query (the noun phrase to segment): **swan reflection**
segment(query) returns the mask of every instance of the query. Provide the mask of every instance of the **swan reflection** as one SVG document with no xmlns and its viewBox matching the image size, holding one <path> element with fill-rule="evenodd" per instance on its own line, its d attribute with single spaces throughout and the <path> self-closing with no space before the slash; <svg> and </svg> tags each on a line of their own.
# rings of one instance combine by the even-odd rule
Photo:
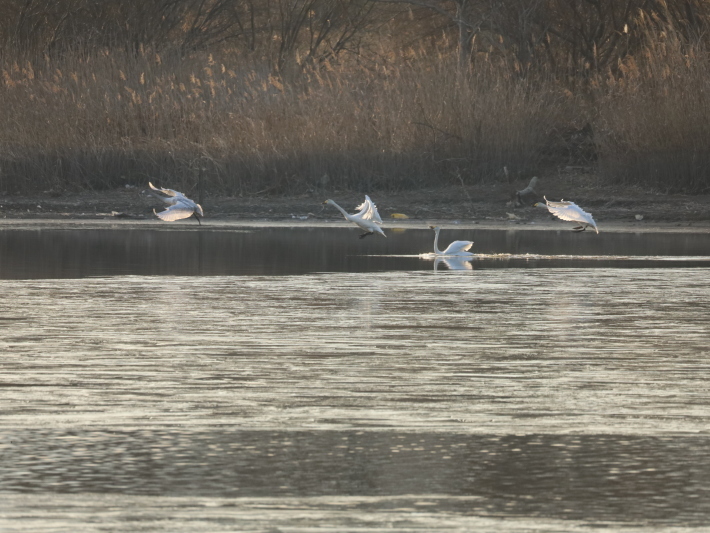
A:
<svg viewBox="0 0 710 533">
<path fill-rule="evenodd" d="M 437 271 L 440 263 L 443 263 L 450 270 L 473 270 L 471 261 L 472 257 L 438 257 L 434 259 L 434 271 Z"/>
</svg>

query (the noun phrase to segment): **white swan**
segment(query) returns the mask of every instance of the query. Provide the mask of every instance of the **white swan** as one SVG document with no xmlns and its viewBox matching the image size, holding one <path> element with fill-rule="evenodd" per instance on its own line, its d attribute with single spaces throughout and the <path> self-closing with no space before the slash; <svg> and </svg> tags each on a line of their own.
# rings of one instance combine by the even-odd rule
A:
<svg viewBox="0 0 710 533">
<path fill-rule="evenodd" d="M 153 193 L 155 197 L 160 199 L 171 207 L 159 213 L 154 210 L 154 214 L 163 221 L 172 221 L 187 218 L 194 216 L 201 226 L 200 217 L 204 217 L 203 210 L 201 206 L 181 193 L 171 189 L 157 188 L 149 181 L 150 188 L 154 191 L 161 193 L 166 196 Z"/>
<path fill-rule="evenodd" d="M 380 226 L 382 221 L 375 205 L 367 194 L 363 203 L 357 207 L 360 211 L 354 214 L 349 214 L 331 199 L 325 200 L 324 204 L 334 205 L 343 215 L 345 219 L 355 224 L 366 232 L 358 237 L 363 238 L 376 232 L 386 237 Z"/>
<path fill-rule="evenodd" d="M 550 202 L 544 196 L 545 204 L 539 202 L 534 204 L 535 207 L 540 207 L 547 208 L 550 213 L 562 220 L 576 222 L 580 223 L 580 225 L 572 230 L 578 232 L 586 230 L 587 227 L 593 227 L 598 235 L 599 232 L 597 226 L 591 215 L 583 210 L 573 202 L 566 201 L 554 202 Z"/>
<path fill-rule="evenodd" d="M 443 251 L 439 250 L 438 243 L 439 233 L 441 229 L 439 226 L 428 226 L 435 231 L 434 248 L 435 254 L 438 256 L 448 256 L 471 257 L 475 254 L 467 251 L 472 247 L 473 243 L 472 241 L 454 241 Z"/>
</svg>

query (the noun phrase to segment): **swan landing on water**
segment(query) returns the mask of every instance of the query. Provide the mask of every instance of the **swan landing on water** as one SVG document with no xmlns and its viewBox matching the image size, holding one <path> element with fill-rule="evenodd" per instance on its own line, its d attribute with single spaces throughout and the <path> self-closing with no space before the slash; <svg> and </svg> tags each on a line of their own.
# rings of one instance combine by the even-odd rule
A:
<svg viewBox="0 0 710 533">
<path fill-rule="evenodd" d="M 359 236 L 361 239 L 376 232 L 386 237 L 380 226 L 382 221 L 375 205 L 367 194 L 363 203 L 356 208 L 361 211 L 353 214 L 349 214 L 331 199 L 325 200 L 324 204 L 332 205 L 338 209 L 343 215 L 345 219 L 353 223 L 366 232 Z"/>
<path fill-rule="evenodd" d="M 200 217 L 205 217 L 201 206 L 181 193 L 171 189 L 157 188 L 149 181 L 150 188 L 154 191 L 153 195 L 169 205 L 165 210 L 159 213 L 154 210 L 154 214 L 163 221 L 172 221 L 194 217 L 201 226 Z M 163 193 L 161 195 L 156 193 Z"/>
<path fill-rule="evenodd" d="M 587 227 L 593 227 L 598 235 L 599 232 L 597 226 L 591 215 L 583 210 L 573 202 L 566 201 L 554 202 L 550 202 L 544 197 L 545 203 L 537 202 L 534 206 L 548 209 L 549 212 L 562 220 L 576 222 L 582 224 L 572 229 L 577 232 L 585 231 Z"/>
<path fill-rule="evenodd" d="M 474 254 L 468 251 L 472 247 L 473 243 L 472 241 L 464 241 L 458 240 L 453 242 L 443 251 L 439 250 L 438 243 L 439 233 L 442 227 L 436 226 L 430 226 L 429 228 L 435 231 L 434 246 L 434 251 L 436 256 L 447 256 L 468 257 L 472 257 Z"/>
</svg>

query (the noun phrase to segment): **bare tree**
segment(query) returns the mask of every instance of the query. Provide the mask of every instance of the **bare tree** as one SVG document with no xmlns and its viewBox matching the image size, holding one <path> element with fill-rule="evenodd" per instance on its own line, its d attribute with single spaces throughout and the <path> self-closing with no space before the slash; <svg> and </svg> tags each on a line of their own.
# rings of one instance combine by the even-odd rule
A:
<svg viewBox="0 0 710 533">
<path fill-rule="evenodd" d="M 367 28 L 375 19 L 373 12 L 376 4 L 373 0 L 273 0 L 273 8 L 270 20 L 273 39 L 279 43 L 276 55 L 276 65 L 279 71 L 283 71 L 286 66 L 304 62 L 315 63 L 334 56 L 347 49 Z"/>
<path fill-rule="evenodd" d="M 499 10 L 501 2 L 490 0 L 378 0 L 383 3 L 406 4 L 430 10 L 443 17 L 456 28 L 458 36 L 458 53 L 461 66 L 467 66 L 471 59 L 475 39 L 482 29 L 492 21 L 495 13 Z"/>
<path fill-rule="evenodd" d="M 27 51 L 44 52 L 62 45 L 73 46 L 80 45 L 125 46 L 135 49 L 142 45 L 151 45 L 161 48 L 175 48 L 184 53 L 193 50 L 202 49 L 232 40 L 241 39 L 253 48 L 256 42 L 256 20 L 254 0 L 166 0 L 107 2 L 100 0 L 26 0 L 21 3 L 8 1 L 0 2 L 0 27 L 5 43 Z"/>
</svg>

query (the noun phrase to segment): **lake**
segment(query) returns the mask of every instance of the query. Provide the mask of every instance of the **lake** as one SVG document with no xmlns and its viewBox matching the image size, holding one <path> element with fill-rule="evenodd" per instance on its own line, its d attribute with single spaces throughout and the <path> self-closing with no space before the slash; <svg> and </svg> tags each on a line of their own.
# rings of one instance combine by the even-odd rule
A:
<svg viewBox="0 0 710 533">
<path fill-rule="evenodd" d="M 0 230 L 0 353 L 0 531 L 9 531 L 304 531 L 706 531 L 710 523 L 710 269 L 710 235 L 457 229 L 442 229 L 441 244 L 457 239 L 475 240 L 471 261 L 432 261 L 418 256 L 431 251 L 433 231 L 415 228 L 359 240 L 356 228 L 155 226 L 127 228 Z"/>
</svg>

